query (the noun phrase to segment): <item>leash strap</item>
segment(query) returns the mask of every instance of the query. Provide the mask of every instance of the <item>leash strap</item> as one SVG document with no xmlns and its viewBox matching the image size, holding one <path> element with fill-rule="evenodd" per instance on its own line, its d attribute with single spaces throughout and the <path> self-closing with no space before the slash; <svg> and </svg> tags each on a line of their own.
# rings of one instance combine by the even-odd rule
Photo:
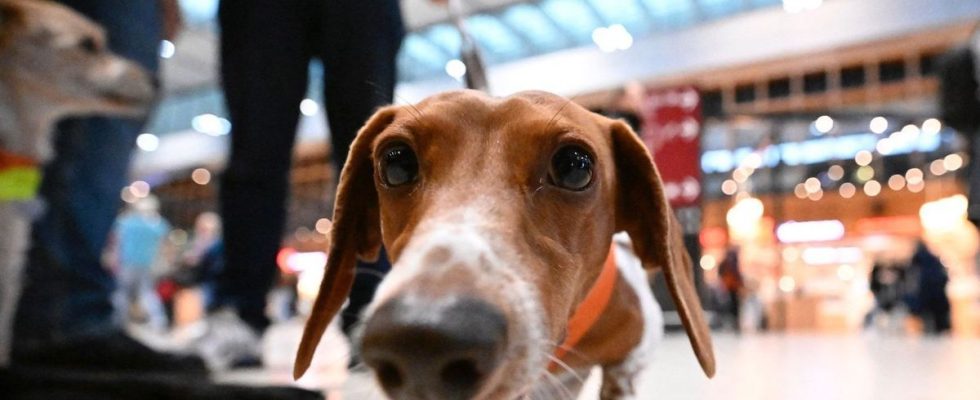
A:
<svg viewBox="0 0 980 400">
<path fill-rule="evenodd" d="M 555 351 L 555 357 L 560 360 L 572 349 L 576 346 L 585 335 L 596 323 L 605 311 L 610 301 L 618 275 L 613 247 L 611 247 L 599 276 L 583 300 L 576 308 L 568 323 L 566 340 Z M 552 362 L 548 369 L 554 369 L 556 363 Z"/>
</svg>

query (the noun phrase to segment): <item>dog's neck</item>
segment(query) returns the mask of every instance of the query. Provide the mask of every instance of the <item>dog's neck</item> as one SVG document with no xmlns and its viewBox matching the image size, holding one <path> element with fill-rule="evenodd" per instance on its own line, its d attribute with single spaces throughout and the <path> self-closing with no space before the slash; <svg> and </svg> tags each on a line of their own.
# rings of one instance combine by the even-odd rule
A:
<svg viewBox="0 0 980 400">
<path fill-rule="evenodd" d="M 23 102 L 30 97 L 12 88 L 6 80 L 0 77 L 0 147 L 9 152 L 41 162 L 50 159 L 53 153 L 50 142 L 47 138 L 51 133 L 52 128 L 59 116 L 42 109 L 32 109 L 29 102 Z"/>
</svg>

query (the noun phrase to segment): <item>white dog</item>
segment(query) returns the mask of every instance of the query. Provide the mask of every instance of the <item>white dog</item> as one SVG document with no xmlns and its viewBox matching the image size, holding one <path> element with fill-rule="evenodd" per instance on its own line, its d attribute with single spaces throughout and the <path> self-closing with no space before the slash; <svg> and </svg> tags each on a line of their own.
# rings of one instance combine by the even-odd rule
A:
<svg viewBox="0 0 980 400">
<path fill-rule="evenodd" d="M 68 8 L 45 1 L 15 0 L 0 0 L 0 222 L 0 337 L 0 366 L 8 364 L 12 321 L 21 288 L 21 272 L 28 240 L 32 209 L 36 210 L 34 195 L 40 180 L 40 165 L 52 157 L 51 131 L 54 124 L 62 117 L 95 114 L 106 114 L 136 116 L 144 113 L 156 94 L 150 76 L 137 65 L 107 51 L 105 34 L 99 26 Z"/>
</svg>

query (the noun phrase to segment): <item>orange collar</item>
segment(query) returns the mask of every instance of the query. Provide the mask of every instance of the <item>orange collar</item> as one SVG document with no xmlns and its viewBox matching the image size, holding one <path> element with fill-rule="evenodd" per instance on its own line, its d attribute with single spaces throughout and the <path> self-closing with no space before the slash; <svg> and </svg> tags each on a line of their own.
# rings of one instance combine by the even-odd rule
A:
<svg viewBox="0 0 980 400">
<path fill-rule="evenodd" d="M 562 359 L 568 352 L 574 348 L 590 329 L 594 326 L 606 309 L 610 301 L 618 275 L 614 253 L 614 247 L 611 247 L 601 272 L 583 300 L 576 308 L 568 323 L 566 339 L 556 350 L 554 355 L 558 359 Z"/>
<path fill-rule="evenodd" d="M 34 167 L 38 166 L 38 162 L 32 158 L 13 153 L 0 148 L 0 170 L 17 167 Z"/>
</svg>

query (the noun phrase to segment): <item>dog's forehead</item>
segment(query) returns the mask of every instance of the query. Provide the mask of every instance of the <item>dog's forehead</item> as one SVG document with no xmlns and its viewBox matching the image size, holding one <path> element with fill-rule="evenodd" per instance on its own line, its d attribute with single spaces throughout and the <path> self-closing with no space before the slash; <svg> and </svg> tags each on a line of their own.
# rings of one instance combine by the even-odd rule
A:
<svg viewBox="0 0 980 400">
<path fill-rule="evenodd" d="M 415 105 L 404 107 L 399 117 L 407 124 L 420 123 L 424 125 L 448 127 L 463 127 L 497 133 L 501 127 L 519 125 L 552 128 L 553 133 L 561 131 L 564 126 L 582 134 L 596 133 L 602 125 L 602 117 L 561 96 L 545 92 L 535 91 L 520 92 L 506 97 L 492 97 L 481 92 L 470 90 L 461 90 L 442 93 L 428 98 Z"/>
</svg>

